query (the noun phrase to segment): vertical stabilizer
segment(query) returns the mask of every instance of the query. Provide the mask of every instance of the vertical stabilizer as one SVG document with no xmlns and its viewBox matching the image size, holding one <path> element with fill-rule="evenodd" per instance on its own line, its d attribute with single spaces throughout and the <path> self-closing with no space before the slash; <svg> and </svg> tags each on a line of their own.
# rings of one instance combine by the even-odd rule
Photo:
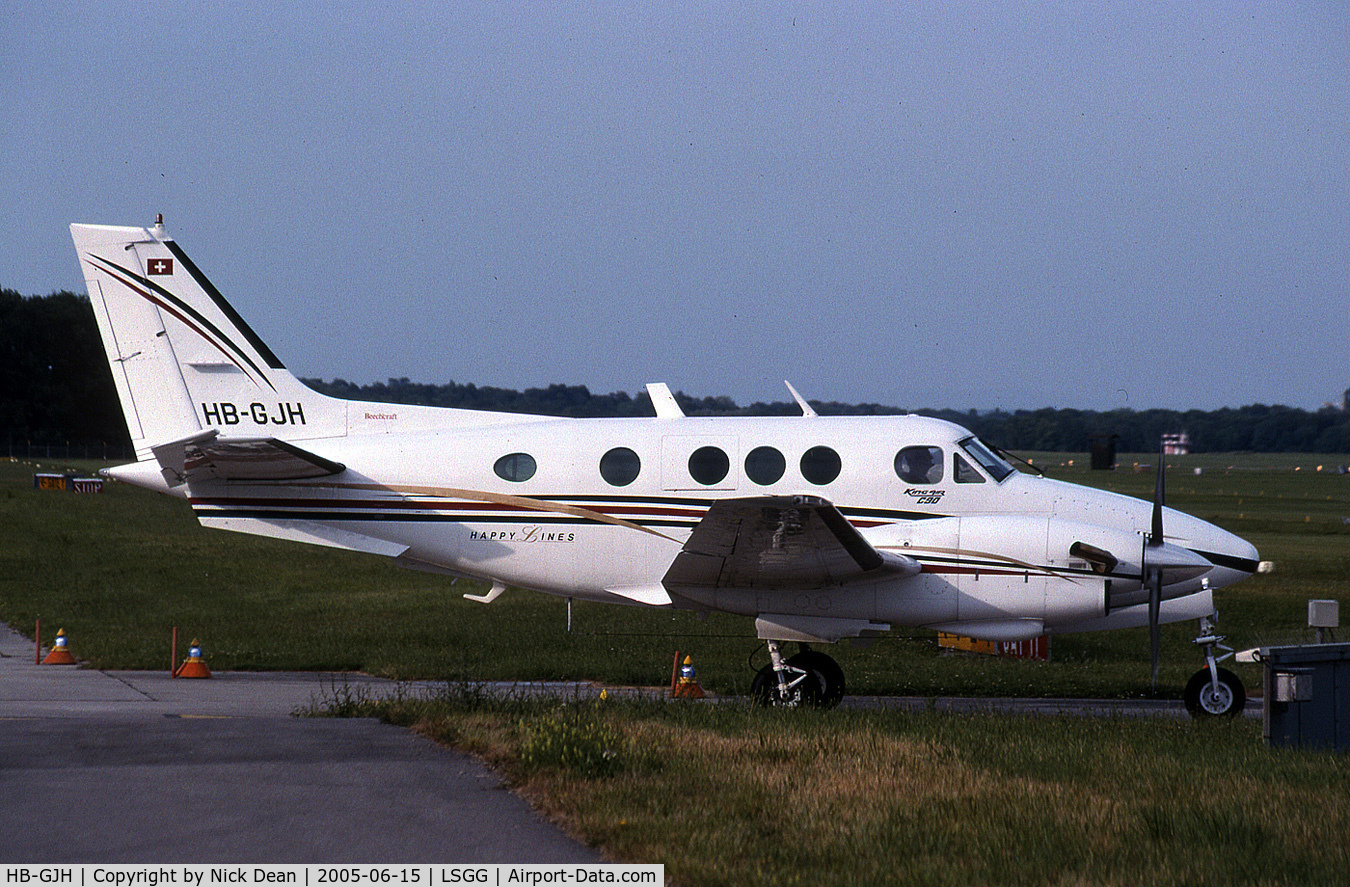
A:
<svg viewBox="0 0 1350 887">
<path fill-rule="evenodd" d="M 151 447 L 213 429 L 227 436 L 280 436 L 290 439 L 327 437 L 346 433 L 345 403 L 312 392 L 291 375 L 158 223 L 150 228 L 72 224 L 71 231 L 129 430 L 140 458 L 149 458 Z"/>
</svg>

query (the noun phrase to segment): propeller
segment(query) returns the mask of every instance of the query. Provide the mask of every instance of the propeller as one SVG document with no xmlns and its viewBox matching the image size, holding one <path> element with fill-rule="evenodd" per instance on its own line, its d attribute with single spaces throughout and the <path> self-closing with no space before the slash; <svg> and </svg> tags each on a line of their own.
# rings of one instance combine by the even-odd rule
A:
<svg viewBox="0 0 1350 887">
<path fill-rule="evenodd" d="M 1201 586 L 1185 584 L 1202 577 L 1216 566 L 1205 555 L 1181 545 L 1166 542 L 1164 533 L 1165 483 L 1165 452 L 1160 448 L 1150 526 L 1142 535 L 1138 588 L 1131 582 L 1122 590 L 1113 589 L 1110 578 L 1106 581 L 1106 611 L 1147 604 L 1152 685 L 1155 693 L 1160 665 L 1160 637 L 1161 605 L 1164 595 L 1164 585 L 1170 584 L 1174 587 L 1169 597 L 1177 597 L 1199 591 Z M 1111 577 L 1120 560 L 1109 551 L 1079 539 L 1069 546 L 1070 556 L 1087 561 L 1094 572 Z"/>
<path fill-rule="evenodd" d="M 1163 507 L 1165 503 L 1165 450 L 1160 446 L 1153 504 L 1151 530 L 1146 539 L 1142 559 L 1143 571 L 1148 587 L 1148 610 L 1152 688 L 1155 694 L 1160 662 L 1160 609 L 1162 597 L 1163 575 L 1162 565 L 1158 563 L 1150 565 L 1149 549 L 1161 549 L 1164 543 L 1163 524 Z"/>
</svg>

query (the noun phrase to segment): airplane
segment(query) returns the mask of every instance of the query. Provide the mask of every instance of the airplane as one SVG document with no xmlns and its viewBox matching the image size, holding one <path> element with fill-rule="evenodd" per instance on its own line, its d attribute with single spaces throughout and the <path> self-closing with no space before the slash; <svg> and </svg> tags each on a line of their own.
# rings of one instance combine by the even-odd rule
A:
<svg viewBox="0 0 1350 887">
<path fill-rule="evenodd" d="M 1218 665 L 1213 592 L 1258 571 L 1258 553 L 1247 540 L 1165 505 L 1161 458 L 1153 503 L 1018 471 L 999 451 L 957 424 L 917 415 L 851 417 L 819 416 L 789 383 L 800 417 L 686 417 L 665 383 L 648 384 L 653 418 L 578 419 L 344 400 L 318 394 L 294 377 L 166 231 L 161 215 L 152 227 L 71 224 L 71 232 L 138 461 L 104 470 L 109 477 L 187 500 L 203 526 L 387 556 L 401 566 L 490 582 L 490 592 L 466 597 L 490 604 L 508 585 L 581 600 L 737 614 L 752 618 L 770 657 L 750 686 L 757 703 L 786 706 L 831 706 L 845 695 L 845 675 L 834 659 L 811 645 L 871 639 L 899 627 L 919 627 L 997 642 L 1054 634 L 1148 626 L 1155 685 L 1161 624 L 1197 618 L 1206 662 L 1187 687 L 1186 706 L 1198 717 L 1235 715 L 1246 702 L 1241 680 Z"/>
</svg>

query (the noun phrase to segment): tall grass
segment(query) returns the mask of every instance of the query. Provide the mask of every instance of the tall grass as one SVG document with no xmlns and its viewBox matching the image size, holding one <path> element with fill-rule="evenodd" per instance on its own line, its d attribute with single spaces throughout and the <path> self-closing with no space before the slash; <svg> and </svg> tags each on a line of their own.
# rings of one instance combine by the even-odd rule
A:
<svg viewBox="0 0 1350 887">
<path fill-rule="evenodd" d="M 664 863 L 671 882 L 690 885 L 789 884 L 1173 885 L 1342 883 L 1350 855 L 1350 757 L 1267 749 L 1254 722 L 1202 723 L 1164 719 L 1045 717 L 888 712 L 780 712 L 730 705 L 465 699 L 454 690 L 438 700 L 405 699 L 364 709 L 490 758 L 533 803 L 615 859 Z M 573 756 L 538 754 L 541 733 L 583 749 Z"/>
</svg>

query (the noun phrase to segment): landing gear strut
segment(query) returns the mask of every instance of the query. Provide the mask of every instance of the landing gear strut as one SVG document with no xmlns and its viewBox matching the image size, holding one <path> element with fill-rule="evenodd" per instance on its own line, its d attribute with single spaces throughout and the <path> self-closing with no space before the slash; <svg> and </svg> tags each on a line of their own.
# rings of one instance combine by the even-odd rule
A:
<svg viewBox="0 0 1350 887">
<path fill-rule="evenodd" d="M 752 682 L 751 695 L 756 704 L 765 706 L 831 708 L 838 704 L 845 692 L 845 678 L 842 670 L 832 658 L 801 643 L 798 653 L 785 659 L 782 655 L 779 640 L 768 640 L 767 645 L 771 662 L 760 670 Z"/>
<path fill-rule="evenodd" d="M 1199 619 L 1199 635 L 1193 642 L 1201 646 L 1205 660 L 1205 667 L 1192 676 L 1184 691 L 1185 705 L 1193 718 L 1234 717 L 1241 713 L 1246 704 L 1246 693 L 1244 685 L 1236 675 L 1226 669 L 1217 667 L 1217 663 L 1234 655 L 1232 648 L 1221 644 L 1225 637 L 1215 633 L 1218 614 L 1216 612 Z M 1216 657 L 1215 649 L 1225 651 L 1222 655 Z"/>
</svg>

